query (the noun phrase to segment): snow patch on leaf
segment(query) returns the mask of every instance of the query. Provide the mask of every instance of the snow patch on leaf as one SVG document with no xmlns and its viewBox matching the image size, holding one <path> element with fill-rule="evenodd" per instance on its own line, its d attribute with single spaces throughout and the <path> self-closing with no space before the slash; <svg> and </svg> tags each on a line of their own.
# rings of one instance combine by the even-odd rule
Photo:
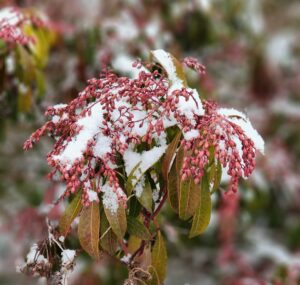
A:
<svg viewBox="0 0 300 285">
<path fill-rule="evenodd" d="M 119 207 L 119 202 L 120 198 L 125 197 L 125 195 L 122 189 L 120 188 L 115 189 L 115 188 L 112 187 L 107 183 L 101 187 L 101 191 L 103 192 L 103 204 L 105 208 L 109 209 L 111 213 L 117 213 L 117 211 Z"/>
<path fill-rule="evenodd" d="M 125 168 L 127 175 L 129 175 L 135 166 L 140 163 L 140 164 L 136 172 L 140 174 L 139 176 L 146 171 L 158 161 L 162 156 L 165 152 L 167 148 L 167 144 L 159 147 L 153 147 L 151 150 L 142 152 L 143 153 L 138 153 L 131 149 L 130 148 L 126 150 L 123 157 L 124 159 L 125 164 Z"/>
</svg>

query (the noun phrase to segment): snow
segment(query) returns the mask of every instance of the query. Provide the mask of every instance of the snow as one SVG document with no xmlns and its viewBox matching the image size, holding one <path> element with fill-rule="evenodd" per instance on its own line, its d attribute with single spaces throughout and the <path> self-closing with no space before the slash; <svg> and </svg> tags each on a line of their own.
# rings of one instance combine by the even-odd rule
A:
<svg viewBox="0 0 300 285">
<path fill-rule="evenodd" d="M 268 257 L 278 263 L 288 265 L 294 266 L 296 265 L 300 265 L 300 256 L 289 252 L 283 247 L 278 243 L 270 239 L 270 238 L 266 231 L 258 229 L 252 231 L 251 237 L 251 241 L 254 245 L 250 252 L 248 253 L 248 257 L 252 259 L 258 260 L 264 257 Z"/>
<path fill-rule="evenodd" d="M 152 53 L 155 58 L 162 66 L 165 70 L 168 76 L 168 77 L 172 84 L 177 84 L 177 86 L 183 86 L 183 82 L 178 76 L 176 72 L 176 68 L 173 62 L 173 60 L 170 54 L 161 49 L 156 50 L 152 51 Z M 179 87 L 180 89 L 183 87 Z"/>
<path fill-rule="evenodd" d="M 68 118 L 68 114 L 66 113 L 61 114 L 63 115 L 54 115 L 51 120 L 52 120 L 53 123 L 57 123 L 61 120 L 67 119 Z M 62 109 L 68 106 L 67 104 L 59 104 L 52 106 L 52 107 L 57 110 Z"/>
<path fill-rule="evenodd" d="M 295 64 L 295 58 L 293 55 L 293 45 L 294 45 L 296 41 L 296 37 L 293 33 L 287 32 L 282 32 L 274 36 L 269 39 L 266 48 L 266 54 L 271 62 L 274 62 L 279 65 L 284 65 L 288 66 L 293 65 L 294 62 Z"/>
<path fill-rule="evenodd" d="M 138 37 L 139 33 L 139 30 L 134 21 L 131 15 L 126 11 L 122 11 L 118 16 L 117 18 L 110 18 L 106 20 L 102 23 L 102 31 L 104 32 L 103 37 L 105 38 L 107 37 L 105 33 L 109 31 L 113 30 L 115 35 L 117 39 L 127 42 L 134 39 L 134 38 Z M 109 37 L 108 39 L 105 40 L 109 40 Z"/>
<path fill-rule="evenodd" d="M 15 59 L 12 55 L 10 55 L 6 57 L 5 60 L 5 64 L 6 70 L 8 74 L 12 74 L 15 70 L 16 66 Z"/>
<path fill-rule="evenodd" d="M 128 74 L 130 78 L 134 79 L 138 78 L 139 74 L 141 71 L 148 72 L 148 70 L 147 69 L 143 67 L 139 69 L 132 67 L 132 65 L 134 61 L 134 59 L 128 55 L 123 53 L 124 54 L 121 53 L 114 58 L 112 62 L 112 66 L 114 69 L 119 71 L 124 74 Z"/>
<path fill-rule="evenodd" d="M 33 244 L 30 249 L 29 253 L 28 253 L 26 258 L 27 264 L 39 263 L 37 264 L 45 263 L 45 264 L 49 262 L 48 259 L 47 259 L 40 253 L 38 249 L 38 245 L 37 244 Z"/>
<path fill-rule="evenodd" d="M 78 126 L 82 127 L 78 134 L 73 137 L 71 141 L 67 144 L 64 150 L 58 155 L 53 156 L 53 159 L 59 161 L 60 163 L 68 168 L 70 168 L 74 162 L 82 157 L 83 153 L 86 149 L 88 142 L 100 131 L 99 127 L 101 126 L 103 119 L 103 110 L 101 105 L 96 103 L 91 103 L 90 110 L 92 115 L 87 115 L 76 122 Z"/>
<path fill-rule="evenodd" d="M 218 108 L 218 113 L 224 116 L 228 117 L 232 116 L 236 116 L 246 120 L 246 118 L 245 114 L 235 109 L 231 108 L 220 108 L 219 110 Z"/>
<path fill-rule="evenodd" d="M 137 122 L 135 123 L 132 131 L 136 134 L 142 137 L 143 136 L 147 133 L 148 125 L 148 124 L 145 120 L 143 126 L 140 126 L 141 120 L 142 120 L 147 117 L 147 115 L 146 111 L 134 110 L 133 109 L 132 113 L 134 117 L 133 116 L 133 121 Z"/>
<path fill-rule="evenodd" d="M 18 25 L 18 24 L 22 19 L 23 18 L 22 16 L 15 8 L 11 7 L 6 7 L 0 10 L 0 27 L 4 24 L 8 24 L 12 26 Z"/>
<path fill-rule="evenodd" d="M 104 12 L 103 8 L 104 4 L 103 6 L 104 1 L 94 0 L 89 0 L 87 6 L 87 1 L 85 0 L 76 0 L 78 1 L 73 1 L 69 3 L 74 3 L 72 7 L 77 7 L 74 9 L 80 9 L 80 13 L 81 17 L 80 16 L 80 21 L 76 21 L 76 24 L 79 29 L 86 30 L 91 29 L 91 27 L 94 27 L 99 24 L 99 16 Z"/>
<path fill-rule="evenodd" d="M 140 198 L 143 192 L 145 185 L 145 178 L 143 175 L 141 178 L 135 186 L 134 188 L 135 190 L 135 194 L 137 198 Z"/>
<path fill-rule="evenodd" d="M 107 183 L 102 186 L 101 190 L 103 193 L 103 199 L 102 197 L 103 204 L 105 208 L 110 210 L 111 213 L 115 214 L 117 211 L 119 207 L 119 201 L 118 196 L 122 197 L 126 196 L 121 188 L 115 189 L 112 187 Z"/>
<path fill-rule="evenodd" d="M 171 55 L 163 50 L 159 49 L 160 50 L 154 50 L 152 53 L 154 57 L 162 66 L 165 70 L 171 83 L 168 93 L 169 96 L 171 96 L 172 92 L 176 90 L 180 90 L 185 87 L 183 80 L 179 78 L 176 71 L 176 67 L 174 63 Z M 182 96 L 179 96 L 179 101 L 177 105 L 177 109 L 190 120 L 193 121 L 194 115 L 200 116 L 204 114 L 204 111 L 200 97 L 196 89 L 186 88 L 188 92 L 192 92 L 192 96 L 187 99 Z"/>
<path fill-rule="evenodd" d="M 154 39 L 157 37 L 159 37 L 161 28 L 160 26 L 161 26 L 159 19 L 160 18 L 155 18 L 148 22 L 144 29 L 145 33 L 149 38 Z"/>
<path fill-rule="evenodd" d="M 58 238 L 59 242 L 63 243 L 65 241 L 65 237 L 63 236 L 61 236 Z"/>
<path fill-rule="evenodd" d="M 82 129 L 66 145 L 59 155 L 53 155 L 53 159 L 69 170 L 76 160 L 81 159 L 85 151 L 90 140 L 95 139 L 96 143 L 93 149 L 95 156 L 104 159 L 107 154 L 112 152 L 112 139 L 102 134 L 101 130 L 103 118 L 103 110 L 101 104 L 97 102 L 92 102 L 89 106 L 92 115 L 87 114 L 75 123 Z M 166 144 L 162 138 L 158 138 L 160 146 L 139 154 L 135 153 L 131 150 L 127 151 L 124 156 L 127 174 L 140 162 L 140 174 L 144 173 L 151 166 L 160 159 L 166 149 Z M 125 129 L 142 138 L 148 131 L 147 112 L 138 104 L 133 107 L 123 98 L 122 100 L 115 102 L 115 111 L 112 112 L 112 120 L 117 120 L 120 116 L 120 110 L 123 108 L 130 108 L 133 115 L 134 124 L 131 131 L 127 126 Z M 179 102 L 176 106 L 180 112 L 193 122 L 195 115 L 202 116 L 204 112 L 200 98 L 197 90 L 187 88 L 188 92 L 192 92 L 192 96 L 187 100 L 183 96 L 179 96 Z M 169 89 L 169 96 L 175 90 L 180 90 L 184 87 L 183 82 L 176 74 L 176 68 L 173 62 L 171 55 L 162 50 L 155 50 L 154 55 L 166 70 L 172 83 Z M 170 119 L 162 118 L 163 122 L 165 128 L 176 124 L 177 123 L 171 113 Z M 130 59 L 123 57 L 119 63 L 121 66 L 125 62 L 131 65 Z M 57 109 L 64 108 L 65 104 L 53 106 Z M 61 118 L 54 116 L 52 122 L 58 122 Z M 189 132 L 186 137 L 191 137 L 196 132 Z M 119 92 L 118 88 L 110 91 L 113 92 Z M 144 125 L 140 125 L 142 121 Z M 130 158 L 128 159 L 129 154 Z"/>
<path fill-rule="evenodd" d="M 156 147 L 155 147 L 148 151 L 146 151 L 142 152 L 141 157 L 141 162 L 142 160 L 140 167 L 143 173 L 158 161 L 162 156 L 165 152 L 167 148 L 167 145 L 164 146 Z"/>
<path fill-rule="evenodd" d="M 61 117 L 56 115 L 54 115 L 51 120 L 52 122 L 56 124 L 57 123 L 60 121 Z"/>
<path fill-rule="evenodd" d="M 152 194 L 153 200 L 154 201 L 156 202 L 155 207 L 156 207 L 160 204 L 158 203 L 159 201 L 160 188 L 158 186 L 157 188 L 153 190 Z"/>
<path fill-rule="evenodd" d="M 259 34 L 263 33 L 263 32 L 265 28 L 265 23 L 263 15 L 261 1 L 257 0 L 247 0 L 249 1 L 245 1 L 245 10 L 242 15 L 242 17 L 245 23 L 251 29 L 253 33 L 258 35 Z"/>
<path fill-rule="evenodd" d="M 155 140 L 157 144 L 157 146 L 165 146 L 167 142 L 167 138 L 166 133 L 165 134 L 164 132 L 159 135 L 159 136 L 155 133 L 153 136 L 153 137 Z"/>
<path fill-rule="evenodd" d="M 98 193 L 97 192 L 90 189 L 88 189 L 87 192 L 89 202 L 97 201 L 97 202 L 99 201 L 98 197 Z"/>
<path fill-rule="evenodd" d="M 147 116 L 147 112 L 143 110 L 142 111 L 142 107 L 140 103 L 137 103 L 134 107 L 127 102 L 126 101 L 127 98 L 123 98 L 125 99 L 115 102 L 115 108 L 111 115 L 112 120 L 116 121 L 120 116 L 120 111 L 118 110 L 129 108 L 131 113 L 133 116 L 132 120 L 134 123 L 132 130 L 127 127 L 126 129 L 134 134 L 139 136 L 142 137 L 147 133 L 148 127 L 148 121 L 144 120 Z M 127 118 L 123 117 L 124 126 L 128 121 Z M 142 126 L 140 126 L 140 125 L 143 120 L 144 122 Z M 117 93 L 117 90 L 113 91 Z"/>
<path fill-rule="evenodd" d="M 274 100 L 271 104 L 271 109 L 274 113 L 278 114 L 295 118 L 299 119 L 300 117 L 300 104 L 295 102 L 290 101 L 281 99 L 276 99 L 278 100 Z"/>
<path fill-rule="evenodd" d="M 18 87 L 19 87 L 19 92 L 22 94 L 26 94 L 27 93 L 29 89 L 28 88 L 25 84 L 21 83 L 20 83 Z"/>
<path fill-rule="evenodd" d="M 62 265 L 60 271 L 62 283 L 62 285 L 67 285 L 68 283 L 68 277 L 70 273 L 73 269 L 74 263 L 74 259 L 76 255 L 76 251 L 74 250 L 67 249 L 63 249 L 61 253 L 61 263 Z"/>
<path fill-rule="evenodd" d="M 140 162 L 140 164 L 136 171 L 135 170 L 135 175 L 141 175 L 157 162 L 162 156 L 165 152 L 167 148 L 167 145 L 163 145 L 159 147 L 153 147 L 151 150 L 140 153 L 135 152 L 132 148 L 128 148 L 125 152 L 123 157 L 125 164 L 125 169 L 128 176 L 131 173 L 135 166 L 137 166 Z"/>
<path fill-rule="evenodd" d="M 125 164 L 125 170 L 127 175 L 129 175 L 131 173 L 135 166 L 137 166 L 141 161 L 141 154 L 136 152 L 131 149 L 133 148 L 128 148 L 124 153 L 123 157 Z"/>
<path fill-rule="evenodd" d="M 182 96 L 179 96 L 179 101 L 176 106 L 179 111 L 190 120 L 193 121 L 194 119 L 194 115 L 196 115 L 200 116 L 204 115 L 204 110 L 202 106 L 202 103 L 199 96 L 198 92 L 194 89 L 186 88 L 188 92 L 192 92 L 192 96 L 190 96 L 187 101 L 186 98 Z M 175 90 L 179 90 L 183 87 L 176 83 L 176 84 L 172 85 L 170 89 L 169 90 L 169 94 L 170 94 Z"/>
<path fill-rule="evenodd" d="M 253 141 L 254 145 L 255 148 L 263 154 L 264 154 L 264 141 L 257 131 L 254 129 L 251 123 L 247 117 L 241 112 L 234 109 L 219 108 L 218 113 L 225 116 L 231 122 L 237 125 L 243 130 L 245 135 Z"/>
<path fill-rule="evenodd" d="M 212 3 L 211 2 L 213 1 L 209 0 L 199 0 L 195 3 L 197 3 L 200 9 L 204 11 L 208 11 L 211 7 Z"/>
<path fill-rule="evenodd" d="M 62 264 L 63 265 L 61 266 L 66 267 L 72 263 L 73 263 L 76 253 L 76 251 L 75 250 L 65 249 L 61 252 L 62 260 L 61 258 Z"/>
<path fill-rule="evenodd" d="M 107 154 L 111 152 L 112 150 L 111 146 L 112 140 L 110 137 L 105 136 L 101 133 L 97 136 L 96 141 L 96 143 L 94 147 L 94 155 L 100 157 L 100 158 L 105 156 Z"/>
<path fill-rule="evenodd" d="M 191 140 L 198 137 L 199 135 L 199 130 L 195 129 L 193 129 L 189 131 L 184 133 L 183 134 L 185 140 Z"/>
<path fill-rule="evenodd" d="M 247 137 L 248 137 L 253 141 L 255 148 L 263 154 L 264 154 L 264 141 L 257 131 L 255 130 L 249 120 L 245 121 L 238 119 L 230 119 L 232 122 L 241 127 Z"/>
<path fill-rule="evenodd" d="M 52 107 L 57 110 L 64 108 L 68 106 L 69 105 L 65 104 L 59 103 L 61 104 L 57 104 Z"/>
<path fill-rule="evenodd" d="M 129 252 L 128 254 L 123 256 L 120 260 L 121 262 L 128 263 L 130 261 L 131 255 Z"/>
</svg>

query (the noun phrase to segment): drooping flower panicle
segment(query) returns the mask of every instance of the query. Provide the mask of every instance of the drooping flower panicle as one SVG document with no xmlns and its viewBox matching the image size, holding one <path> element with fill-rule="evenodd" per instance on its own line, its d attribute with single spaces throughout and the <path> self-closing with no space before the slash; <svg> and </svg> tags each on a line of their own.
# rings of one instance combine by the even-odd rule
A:
<svg viewBox="0 0 300 285">
<path fill-rule="evenodd" d="M 161 158 L 167 148 L 166 135 L 166 129 L 173 126 L 179 127 L 183 135 L 181 143 L 188 153 L 184 160 L 181 172 L 182 180 L 192 176 L 195 182 L 199 183 L 209 160 L 211 148 L 214 148 L 214 158 L 221 163 L 231 177 L 232 190 L 236 190 L 238 177 L 248 177 L 254 169 L 255 149 L 263 151 L 263 142 L 245 115 L 235 110 L 221 109 L 213 102 L 201 102 L 198 92 L 194 89 L 188 88 L 179 68 L 179 63 L 169 54 L 161 50 L 152 52 L 154 59 L 162 68 L 162 73 L 152 64 L 143 65 L 139 61 L 132 65 L 140 70 L 138 76 L 132 79 L 125 77 L 120 77 L 110 71 L 103 72 L 98 79 L 90 79 L 86 88 L 81 94 L 67 105 L 63 104 L 48 108 L 46 115 L 52 117 L 44 126 L 36 131 L 25 143 L 24 148 L 28 149 L 44 135 L 48 134 L 55 139 L 54 149 L 47 156 L 48 163 L 53 169 L 52 175 L 59 174 L 61 180 L 66 182 L 67 187 L 64 197 L 81 189 L 83 204 L 88 204 L 95 199 L 93 192 L 98 193 L 102 191 L 109 201 L 103 202 L 113 205 L 126 202 L 126 196 L 120 184 L 118 174 L 121 167 L 125 166 L 127 176 L 135 167 L 140 176 L 154 163 Z M 194 59 L 189 58 L 183 61 L 186 65 L 203 75 L 204 67 Z M 146 150 L 142 154 L 137 152 L 136 147 L 142 143 L 147 144 Z M 157 156 L 153 161 L 153 153 Z M 140 165 L 133 164 L 134 160 Z"/>
</svg>

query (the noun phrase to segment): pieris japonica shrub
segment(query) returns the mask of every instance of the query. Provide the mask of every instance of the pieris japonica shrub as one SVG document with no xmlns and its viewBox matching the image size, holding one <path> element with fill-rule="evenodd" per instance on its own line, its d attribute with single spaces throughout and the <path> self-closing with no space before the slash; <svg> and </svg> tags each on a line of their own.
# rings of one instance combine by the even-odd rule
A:
<svg viewBox="0 0 300 285">
<path fill-rule="evenodd" d="M 53 26 L 44 15 L 34 9 L 25 8 L 23 9 L 15 7 L 6 7 L 0 10 L 0 89 L 3 106 L 0 113 L 4 117 L 16 117 L 17 112 L 27 113 L 32 110 L 32 106 L 45 94 L 45 80 L 43 70 L 47 62 L 49 50 L 53 44 L 55 39 L 55 32 Z"/>
<path fill-rule="evenodd" d="M 88 85 L 71 103 L 58 105 L 47 108 L 46 115 L 50 119 L 25 142 L 24 147 L 27 151 L 46 134 L 55 140 L 53 148 L 47 155 L 47 161 L 52 170 L 50 177 L 66 184 L 65 190 L 59 201 L 68 198 L 70 202 L 60 220 L 58 230 L 52 232 L 46 244 L 59 244 L 56 263 L 62 265 L 63 251 L 61 242 L 68 236 L 74 219 L 79 216 L 78 237 L 81 247 L 93 258 L 98 259 L 105 253 L 117 258 L 128 267 L 129 274 L 125 284 L 162 284 L 166 276 L 167 252 L 161 225 L 158 218 L 167 202 L 179 218 L 190 224 L 189 238 L 193 238 L 203 233 L 209 224 L 211 212 L 211 195 L 219 189 L 222 172 L 230 176 L 230 183 L 225 195 L 235 195 L 239 179 L 249 177 L 254 169 L 256 152 L 264 152 L 264 141 L 252 126 L 246 115 L 236 110 L 219 107 L 216 102 L 201 100 L 197 90 L 189 88 L 185 77 L 184 68 L 190 68 L 202 75 L 206 70 L 196 59 L 189 57 L 180 62 L 170 54 L 162 50 L 154 50 L 149 62 L 136 61 L 132 66 L 138 70 L 136 78 L 121 77 L 109 70 L 104 70 L 99 77 L 88 80 Z M 35 259 L 29 257 L 31 271 L 47 277 L 56 276 L 60 272 L 54 264 L 53 251 L 35 246 Z M 40 268 L 47 265 L 47 275 Z M 27 257 L 27 265 L 22 269 L 25 273 L 29 266 Z"/>
</svg>

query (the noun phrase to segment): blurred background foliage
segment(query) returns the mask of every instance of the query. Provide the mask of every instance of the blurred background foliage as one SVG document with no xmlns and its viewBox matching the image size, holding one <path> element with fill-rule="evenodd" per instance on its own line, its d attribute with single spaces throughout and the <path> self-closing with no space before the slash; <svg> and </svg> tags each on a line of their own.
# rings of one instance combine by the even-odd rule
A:
<svg viewBox="0 0 300 285">
<path fill-rule="evenodd" d="M 45 141 L 28 154 L 22 151 L 23 142 L 43 121 L 43 112 L 47 106 L 58 103 L 69 102 L 85 86 L 86 80 L 97 75 L 106 63 L 123 75 L 130 75 L 130 61 L 135 58 L 147 59 L 151 49 L 162 48 L 172 53 L 178 58 L 191 55 L 199 58 L 207 68 L 207 75 L 199 79 L 192 71 L 189 76 L 190 84 L 198 89 L 203 98 L 215 100 L 221 105 L 233 107 L 245 111 L 266 141 L 266 154 L 257 161 L 257 168 L 251 179 L 241 182 L 238 199 L 230 207 L 223 204 L 220 194 L 215 195 L 213 217 L 208 230 L 203 236 L 190 240 L 186 238 L 188 230 L 166 206 L 161 216 L 164 234 L 167 238 L 170 258 L 166 284 L 188 284 L 193 285 L 230 284 L 300 284 L 300 174 L 300 33 L 300 2 L 296 0 L 227 0 L 160 0 L 128 0 L 92 1 L 76 0 L 12 1 L 0 0 L 0 8 L 13 5 L 43 12 L 53 23 L 51 31 L 36 31 L 29 27 L 27 32 L 38 38 L 38 48 L 29 53 L 21 45 L 3 53 L 0 41 L 0 224 L 0 284 L 44 284 L 42 280 L 29 279 L 15 272 L 15 264 L 23 258 L 32 242 L 43 238 L 47 233 L 45 218 L 50 217 L 54 222 L 63 210 L 63 206 L 52 206 L 52 202 L 58 197 L 63 186 L 49 182 L 45 177 L 48 170 L 45 159 L 50 143 Z M 120 284 L 126 276 L 126 269 L 107 256 L 98 263 L 91 263 L 87 256 L 77 258 L 77 264 L 69 284 Z M 9 72 L 7 65 L 9 60 L 15 60 L 14 72 Z M 66 245 L 76 248 L 79 242 L 70 238 Z M 20 90 L 20 82 L 27 86 Z M 227 180 L 223 177 L 224 189 Z M 19 94 L 26 89 L 27 94 Z"/>
</svg>

